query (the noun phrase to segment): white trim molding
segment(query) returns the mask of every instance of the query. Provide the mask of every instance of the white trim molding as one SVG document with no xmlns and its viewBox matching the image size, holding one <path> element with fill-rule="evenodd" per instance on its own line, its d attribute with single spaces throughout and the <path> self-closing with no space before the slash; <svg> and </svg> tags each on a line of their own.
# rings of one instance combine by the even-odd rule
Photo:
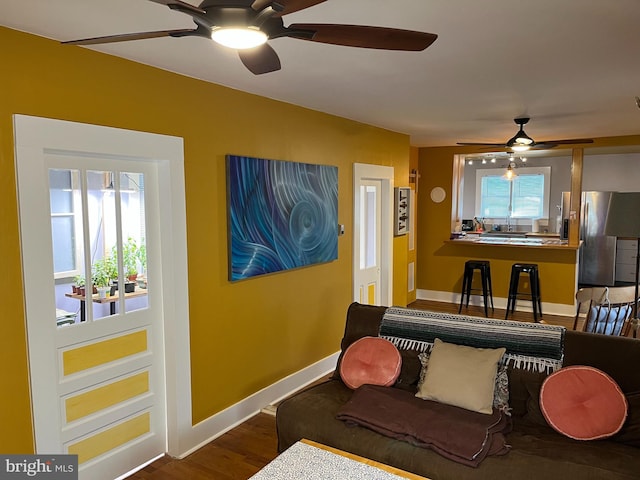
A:
<svg viewBox="0 0 640 480">
<path fill-rule="evenodd" d="M 339 353 L 339 351 L 268 386 L 220 412 L 193 426 L 188 437 L 184 439 L 184 450 L 176 457 L 183 458 L 257 414 L 265 407 L 276 403 L 335 370 Z"/>
</svg>

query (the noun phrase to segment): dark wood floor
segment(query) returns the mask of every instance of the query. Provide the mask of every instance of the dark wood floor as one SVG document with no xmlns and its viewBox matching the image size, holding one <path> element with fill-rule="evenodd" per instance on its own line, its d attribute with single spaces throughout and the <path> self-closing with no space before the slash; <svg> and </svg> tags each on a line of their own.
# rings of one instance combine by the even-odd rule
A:
<svg viewBox="0 0 640 480">
<path fill-rule="evenodd" d="M 187 457 L 180 460 L 164 457 L 147 466 L 129 478 L 131 480 L 211 480 L 245 480 L 257 472 L 277 456 L 277 441 L 274 416 L 268 414 L 260 413 L 247 421 L 211 442 Z M 418 300 L 409 307 L 456 314 L 459 308 L 456 304 Z M 544 321 L 551 324 L 559 324 L 571 329 L 574 318 L 544 314 Z M 463 309 L 462 314 L 484 316 L 483 307 L 471 306 L 467 309 Z M 510 319 L 529 322 L 533 320 L 531 313 L 515 312 Z M 504 318 L 505 310 L 497 309 L 489 315 L 500 320 Z"/>
<path fill-rule="evenodd" d="M 275 424 L 275 418 L 271 415 L 260 413 L 181 460 L 173 459 L 166 456 L 149 465 L 129 478 L 131 480 L 206 480 L 245 480 L 253 475 L 277 456 L 277 442 Z"/>
</svg>

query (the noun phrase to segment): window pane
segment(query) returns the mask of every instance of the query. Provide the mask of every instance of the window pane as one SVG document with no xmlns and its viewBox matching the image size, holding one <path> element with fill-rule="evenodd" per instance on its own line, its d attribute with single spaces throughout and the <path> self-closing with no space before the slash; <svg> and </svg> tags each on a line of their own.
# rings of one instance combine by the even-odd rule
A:
<svg viewBox="0 0 640 480">
<path fill-rule="evenodd" d="M 500 176 L 483 176 L 481 183 L 481 215 L 484 217 L 507 217 L 509 213 L 510 194 L 511 182 Z"/>
<path fill-rule="evenodd" d="M 76 252 L 75 239 L 73 234 L 74 230 L 74 218 L 71 216 L 53 216 L 51 220 L 52 229 L 54 272 L 68 272 L 76 270 Z"/>
<path fill-rule="evenodd" d="M 49 176 L 51 214 L 60 213 L 73 213 L 73 207 L 72 171 L 67 170 L 63 170 L 49 169 Z"/>
<path fill-rule="evenodd" d="M 377 235 L 376 200 L 377 190 L 373 187 L 367 187 L 367 223 L 366 234 L 367 238 L 366 245 L 366 263 L 365 267 L 368 268 L 376 266 Z"/>
<path fill-rule="evenodd" d="M 93 285 L 92 295 L 93 315 L 94 319 L 106 318 L 117 313 L 117 299 L 116 290 L 112 288 L 112 284 L 118 277 L 118 266 L 116 246 L 115 213 L 115 192 L 113 188 L 114 173 L 106 171 L 88 171 L 86 175 L 87 183 L 87 190 L 90 250 L 91 254 L 91 281 L 86 283 Z"/>
<path fill-rule="evenodd" d="M 540 174 L 534 175 L 520 175 L 515 178 L 513 182 L 513 216 L 524 218 L 538 218 L 543 217 L 544 175 Z"/>
<path fill-rule="evenodd" d="M 545 207 L 545 183 L 549 173 L 539 172 L 545 168 L 519 168 L 516 176 L 510 181 L 504 175 L 504 169 L 478 170 L 477 175 L 477 200 L 480 207 L 475 213 L 480 216 L 497 219 L 508 217 L 523 218 L 544 218 L 547 214 Z"/>
<path fill-rule="evenodd" d="M 377 262 L 376 252 L 377 246 L 377 222 L 376 209 L 378 200 L 377 195 L 378 192 L 376 186 L 366 185 L 361 185 L 360 190 L 361 208 L 360 219 L 362 235 L 360 237 L 360 268 L 363 269 L 376 266 Z"/>
<path fill-rule="evenodd" d="M 144 174 L 129 172 L 121 172 L 120 179 L 121 224 L 123 243 L 123 264 L 127 280 L 127 292 L 125 296 L 125 311 L 128 312 L 148 307 L 147 287 L 148 288 L 146 248 L 144 178 Z"/>
<path fill-rule="evenodd" d="M 80 286 L 84 288 L 84 270 L 82 236 L 82 225 L 77 220 L 82 217 L 79 183 L 80 174 L 78 170 L 49 169 L 49 185 L 54 273 L 53 284 L 55 293 L 56 309 L 56 321 L 59 328 L 79 323 L 85 317 L 83 296 L 84 292 L 78 290 Z"/>
</svg>

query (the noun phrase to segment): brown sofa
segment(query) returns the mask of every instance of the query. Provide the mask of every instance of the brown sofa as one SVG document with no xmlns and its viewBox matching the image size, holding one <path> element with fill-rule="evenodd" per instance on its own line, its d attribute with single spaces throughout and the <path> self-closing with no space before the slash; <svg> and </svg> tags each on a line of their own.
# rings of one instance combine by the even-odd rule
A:
<svg viewBox="0 0 640 480">
<path fill-rule="evenodd" d="M 435 480 L 484 479 L 640 479 L 640 340 L 571 331 L 566 331 L 564 345 L 564 365 L 590 365 L 606 372 L 616 381 L 626 396 L 629 406 L 627 421 L 619 433 L 605 440 L 577 441 L 560 434 L 549 427 L 541 413 L 538 400 L 540 388 L 545 375 L 521 370 L 509 369 L 509 389 L 513 428 L 506 438 L 512 449 L 506 455 L 487 457 L 476 469 L 448 459 L 431 450 L 414 446 L 409 443 L 384 436 L 366 428 L 349 426 L 336 419 L 336 415 L 353 394 L 336 373 L 330 380 L 302 391 L 281 403 L 277 411 L 278 449 L 282 452 L 298 440 L 305 438 L 412 472 Z M 385 308 L 354 303 L 348 309 L 345 333 L 341 343 L 342 353 L 358 338 L 377 335 Z M 421 366 L 416 352 L 401 351 L 403 359 L 402 372 L 393 388 L 415 391 Z"/>
</svg>

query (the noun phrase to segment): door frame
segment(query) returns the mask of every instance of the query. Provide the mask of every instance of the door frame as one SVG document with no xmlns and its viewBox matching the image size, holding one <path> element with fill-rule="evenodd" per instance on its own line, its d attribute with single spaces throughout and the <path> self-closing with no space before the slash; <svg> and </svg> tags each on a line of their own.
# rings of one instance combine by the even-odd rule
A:
<svg viewBox="0 0 640 480">
<path fill-rule="evenodd" d="M 373 180 L 381 182 L 381 224 L 380 267 L 380 305 L 391 305 L 393 301 L 393 207 L 394 167 L 358 163 L 354 163 L 353 168 L 354 227 L 353 242 L 352 291 L 353 301 L 359 301 L 359 292 L 357 278 L 357 274 L 359 270 L 360 246 L 360 215 L 361 211 L 360 198 L 360 187 L 363 180 Z"/>
<path fill-rule="evenodd" d="M 13 118 L 16 178 L 19 206 L 25 202 L 38 201 L 21 189 L 19 175 L 29 175 L 28 168 L 38 168 L 42 164 L 43 150 L 48 149 L 62 151 L 69 150 L 68 138 L 74 138 L 73 150 L 90 152 L 104 144 L 104 152 L 119 149 L 118 157 L 127 157 L 133 160 L 155 162 L 158 172 L 158 189 L 165 195 L 159 195 L 159 219 L 162 235 L 160 250 L 162 259 L 161 270 L 163 281 L 161 286 L 162 304 L 164 315 L 164 368 L 166 407 L 167 453 L 176 457 L 189 448 L 185 443 L 192 428 L 190 367 L 188 287 L 183 139 L 179 137 L 24 115 L 15 114 Z M 23 242 L 29 242 L 29 233 L 34 227 L 20 219 L 21 254 L 24 258 Z M 42 400 L 34 398 L 32 391 L 32 419 L 35 439 L 36 418 L 36 405 Z M 142 142 L 132 142 L 133 137 L 144 138 Z M 39 190 L 49 192 L 45 185 L 41 185 Z M 24 281 L 26 267 L 22 260 Z M 29 316 L 28 307 L 25 301 L 25 313 Z M 28 160 L 28 167 L 21 165 Z M 39 262 L 28 262 L 34 266 Z"/>
</svg>

